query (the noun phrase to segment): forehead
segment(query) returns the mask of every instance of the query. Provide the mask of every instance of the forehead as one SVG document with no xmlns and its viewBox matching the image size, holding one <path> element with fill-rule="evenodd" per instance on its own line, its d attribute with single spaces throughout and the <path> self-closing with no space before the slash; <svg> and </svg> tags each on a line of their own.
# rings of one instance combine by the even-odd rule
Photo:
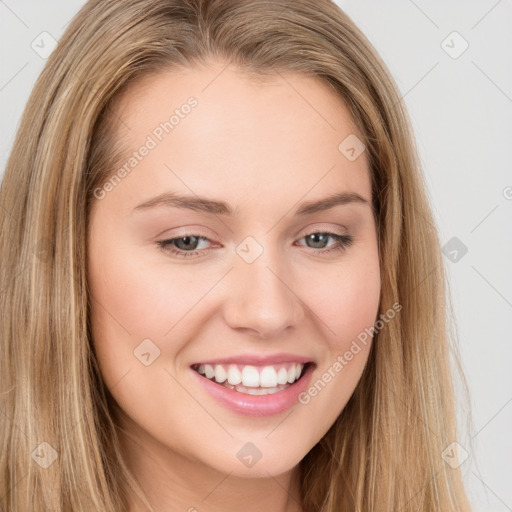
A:
<svg viewBox="0 0 512 512">
<path fill-rule="evenodd" d="M 340 143 L 350 137 L 362 138 L 345 103 L 328 85 L 316 77 L 286 72 L 274 72 L 263 76 L 250 75 L 238 68 L 222 63 L 212 63 L 208 66 L 174 69 L 145 77 L 130 85 L 114 104 L 113 111 L 120 122 L 116 122 L 115 139 L 124 149 L 124 163 L 137 150 L 151 141 L 151 151 L 140 161 L 123 186 L 125 192 L 138 197 L 171 189 L 207 195 L 211 192 L 221 192 L 226 200 L 264 194 L 271 198 L 280 193 L 283 200 L 294 202 L 307 195 L 306 199 L 337 189 L 357 192 L 366 197 L 371 197 L 370 184 L 365 153 L 351 162 L 340 149 Z M 184 107 L 191 104 L 191 97 L 196 105 Z"/>
</svg>

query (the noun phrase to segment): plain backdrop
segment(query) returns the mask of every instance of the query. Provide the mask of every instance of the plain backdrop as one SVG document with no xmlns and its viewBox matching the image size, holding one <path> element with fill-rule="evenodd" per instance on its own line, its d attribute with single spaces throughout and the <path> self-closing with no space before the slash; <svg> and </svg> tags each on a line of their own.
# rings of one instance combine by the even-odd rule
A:
<svg viewBox="0 0 512 512">
<path fill-rule="evenodd" d="M 372 1 L 355 0 L 337 2 L 370 39 L 388 66 L 398 85 L 411 118 L 441 239 L 457 321 L 461 356 L 470 391 L 473 418 L 471 430 L 465 427 L 463 409 L 460 420 L 462 431 L 459 453 L 468 454 L 462 468 L 475 512 L 512 511 L 512 371 L 512 270 L 512 171 L 512 2 L 508 0 L 437 1 L 415 0 Z M 0 0 L 0 169 L 3 173 L 22 112 L 35 81 L 45 63 L 42 39 L 59 39 L 70 20 L 83 4 L 82 0 Z"/>
</svg>

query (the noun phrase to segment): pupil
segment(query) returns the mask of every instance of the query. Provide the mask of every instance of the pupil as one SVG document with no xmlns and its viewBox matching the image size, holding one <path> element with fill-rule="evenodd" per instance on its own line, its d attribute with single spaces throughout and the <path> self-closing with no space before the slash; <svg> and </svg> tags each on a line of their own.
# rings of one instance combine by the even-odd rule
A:
<svg viewBox="0 0 512 512">
<path fill-rule="evenodd" d="M 191 236 L 186 236 L 176 240 L 175 244 L 179 247 L 177 248 L 186 250 L 189 249 L 195 249 L 197 245 L 197 237 Z M 190 247 L 190 245 L 188 245 L 193 238 L 193 244 L 192 242 L 193 247 Z M 184 243 L 184 247 L 179 246 L 182 242 Z"/>
<path fill-rule="evenodd" d="M 325 243 L 327 240 L 327 236 L 324 234 L 319 233 L 315 233 L 310 235 L 309 236 L 311 242 L 312 240 L 313 244 L 317 243 L 320 243 L 320 246 L 315 246 L 315 248 L 323 248 L 325 247 Z"/>
</svg>

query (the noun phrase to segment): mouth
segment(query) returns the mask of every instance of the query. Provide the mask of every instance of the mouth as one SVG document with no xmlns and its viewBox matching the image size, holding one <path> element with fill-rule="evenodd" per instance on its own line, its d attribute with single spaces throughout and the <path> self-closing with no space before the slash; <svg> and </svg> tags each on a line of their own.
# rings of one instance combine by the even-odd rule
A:
<svg viewBox="0 0 512 512">
<path fill-rule="evenodd" d="M 304 363 L 290 361 L 276 364 L 262 366 L 238 364 L 193 364 L 191 368 L 203 377 L 223 387 L 236 391 L 250 395 L 270 395 L 286 389 L 300 380 L 312 362 Z"/>
<path fill-rule="evenodd" d="M 266 365 L 224 364 L 217 364 L 198 363 L 190 367 L 202 377 L 224 388 L 248 395 L 269 395 L 281 392 L 295 384 L 302 379 L 304 375 L 314 363 L 308 362 L 287 361 L 279 363 Z"/>
<path fill-rule="evenodd" d="M 282 353 L 264 357 L 260 354 L 247 354 L 242 356 L 199 362 L 190 366 L 192 374 L 196 377 L 201 388 L 218 404 L 236 414 L 248 417 L 268 417 L 281 414 L 301 403 L 298 398 L 305 390 L 311 381 L 317 364 L 307 358 L 291 354 Z"/>
</svg>

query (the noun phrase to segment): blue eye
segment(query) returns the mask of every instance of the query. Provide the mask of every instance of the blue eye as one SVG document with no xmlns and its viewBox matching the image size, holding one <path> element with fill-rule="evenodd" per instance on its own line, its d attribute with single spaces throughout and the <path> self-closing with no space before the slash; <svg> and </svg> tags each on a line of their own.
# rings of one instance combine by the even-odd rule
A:
<svg viewBox="0 0 512 512">
<path fill-rule="evenodd" d="M 321 251 L 322 254 L 329 253 L 332 251 L 339 251 L 344 250 L 353 243 L 353 237 L 349 235 L 340 235 L 335 233 L 325 232 L 314 232 L 302 238 L 315 245 L 308 245 L 308 247 L 315 249 L 324 249 L 327 245 L 328 239 L 333 239 L 337 242 L 335 244 L 326 250 Z"/>
<path fill-rule="evenodd" d="M 313 232 L 300 239 L 312 244 L 307 246 L 312 249 L 320 249 L 313 252 L 321 254 L 343 251 L 352 244 L 354 239 L 351 235 L 341 235 L 329 232 Z M 163 251 L 179 257 L 194 257 L 206 253 L 208 249 L 197 250 L 201 241 L 209 241 L 208 238 L 198 235 L 190 234 L 180 237 L 159 241 L 156 243 Z M 335 244 L 326 249 L 329 239 L 335 240 Z"/>
</svg>

